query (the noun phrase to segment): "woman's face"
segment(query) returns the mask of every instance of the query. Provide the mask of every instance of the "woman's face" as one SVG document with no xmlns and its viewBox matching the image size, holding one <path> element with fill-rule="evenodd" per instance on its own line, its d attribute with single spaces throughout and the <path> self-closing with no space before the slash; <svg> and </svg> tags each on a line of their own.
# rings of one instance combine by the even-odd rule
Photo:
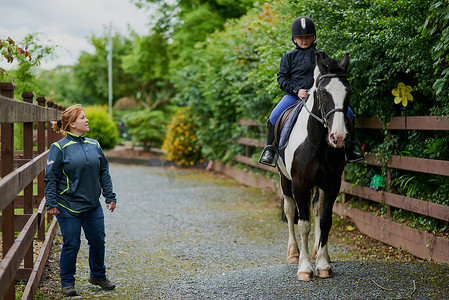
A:
<svg viewBox="0 0 449 300">
<path fill-rule="evenodd" d="M 303 36 L 299 37 L 295 37 L 293 38 L 296 44 L 301 48 L 306 49 L 310 47 L 313 43 L 315 40 L 315 36 Z"/>
<path fill-rule="evenodd" d="M 70 124 L 70 132 L 76 135 L 82 135 L 88 132 L 89 131 L 88 120 L 85 115 L 84 111 L 81 111 L 81 112 L 76 120 Z"/>
</svg>

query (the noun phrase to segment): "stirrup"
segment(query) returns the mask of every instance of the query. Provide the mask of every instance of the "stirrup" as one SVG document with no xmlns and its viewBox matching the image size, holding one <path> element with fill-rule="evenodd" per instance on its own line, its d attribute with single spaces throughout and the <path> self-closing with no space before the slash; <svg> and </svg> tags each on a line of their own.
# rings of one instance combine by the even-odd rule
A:
<svg viewBox="0 0 449 300">
<path fill-rule="evenodd" d="M 351 141 L 352 145 L 351 150 L 353 153 L 356 148 L 360 149 L 360 152 L 359 152 L 361 156 L 355 159 L 349 159 L 347 154 L 345 150 L 346 161 L 349 163 L 351 163 L 361 161 L 365 159 L 365 157 L 364 153 L 360 144 L 354 141 Z"/>
<path fill-rule="evenodd" d="M 263 149 L 259 159 L 259 163 L 272 167 L 276 167 L 279 155 L 277 147 L 275 147 L 271 145 L 268 145 L 263 148 Z M 270 164 L 262 161 L 262 158 L 263 156 L 266 151 L 273 151 L 274 153 L 273 162 Z"/>
</svg>

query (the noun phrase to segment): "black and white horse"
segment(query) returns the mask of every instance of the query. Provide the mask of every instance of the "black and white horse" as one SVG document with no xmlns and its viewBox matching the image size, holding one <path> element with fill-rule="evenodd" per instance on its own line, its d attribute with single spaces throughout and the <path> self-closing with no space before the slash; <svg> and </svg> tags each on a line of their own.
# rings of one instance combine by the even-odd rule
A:
<svg viewBox="0 0 449 300">
<path fill-rule="evenodd" d="M 328 250 L 328 237 L 332 222 L 332 210 L 334 202 L 339 192 L 341 181 L 341 176 L 345 166 L 344 142 L 348 133 L 345 125 L 351 88 L 346 75 L 349 64 L 349 53 L 345 54 L 340 65 L 337 61 L 331 58 L 322 59 L 320 54 L 316 52 L 316 65 L 314 73 L 314 84 L 293 128 L 285 152 L 284 159 L 280 158 L 277 163 L 280 172 L 283 197 L 283 207 L 288 223 L 289 232 L 287 258 L 288 263 L 298 263 L 297 276 L 299 280 L 308 281 L 314 277 L 308 246 L 308 236 L 311 229 L 310 214 L 310 204 L 313 190 L 317 191 L 313 200 L 313 209 L 315 216 L 315 240 L 311 258 L 316 258 L 316 276 L 321 278 L 332 277 L 332 272 Z M 301 241 L 301 251 L 299 251 L 295 233 L 295 224 L 297 220 Z"/>
</svg>

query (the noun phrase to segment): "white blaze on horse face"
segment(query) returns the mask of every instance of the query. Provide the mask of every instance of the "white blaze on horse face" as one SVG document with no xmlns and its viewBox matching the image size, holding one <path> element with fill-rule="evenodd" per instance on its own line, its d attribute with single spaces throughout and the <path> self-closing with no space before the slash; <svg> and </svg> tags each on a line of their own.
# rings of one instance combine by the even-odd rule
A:
<svg viewBox="0 0 449 300">
<path fill-rule="evenodd" d="M 332 125 L 330 129 L 330 133 L 328 137 L 329 143 L 332 146 L 336 148 L 340 148 L 344 146 L 344 143 L 347 133 L 345 125 L 345 116 L 343 112 L 339 111 L 333 114 L 333 120 Z M 346 97 L 347 93 L 345 86 L 338 78 L 332 78 L 329 83 L 325 88 L 328 92 L 328 93 L 332 95 L 335 106 L 335 108 L 339 108 L 343 109 L 344 105 L 344 101 Z"/>
</svg>

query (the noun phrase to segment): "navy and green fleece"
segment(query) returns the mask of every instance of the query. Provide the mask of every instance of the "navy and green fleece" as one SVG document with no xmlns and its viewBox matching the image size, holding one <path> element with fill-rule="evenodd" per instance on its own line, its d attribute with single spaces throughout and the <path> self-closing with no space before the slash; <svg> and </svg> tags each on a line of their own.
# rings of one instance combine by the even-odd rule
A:
<svg viewBox="0 0 449 300">
<path fill-rule="evenodd" d="M 47 209 L 61 206 L 73 213 L 79 213 L 91 210 L 98 207 L 100 204 L 99 199 L 101 191 L 107 202 L 116 202 L 116 196 L 113 190 L 111 178 L 109 172 L 108 162 L 99 144 L 96 140 L 90 139 L 84 136 L 77 136 L 68 132 L 67 136 L 56 142 L 51 145 L 47 162 L 45 178 L 45 191 L 46 205 Z"/>
</svg>

